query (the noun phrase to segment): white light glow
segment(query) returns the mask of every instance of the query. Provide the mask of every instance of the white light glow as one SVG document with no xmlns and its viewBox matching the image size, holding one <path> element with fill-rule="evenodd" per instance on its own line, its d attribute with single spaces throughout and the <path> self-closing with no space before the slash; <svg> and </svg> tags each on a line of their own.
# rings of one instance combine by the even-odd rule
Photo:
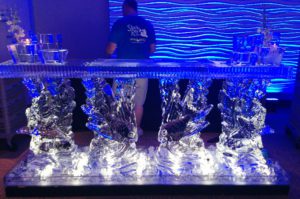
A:
<svg viewBox="0 0 300 199">
<path fill-rule="evenodd" d="M 29 45 L 31 43 L 30 38 L 29 40 L 28 38 L 24 40 L 24 44 Z"/>
<path fill-rule="evenodd" d="M 147 165 L 147 157 L 145 153 L 140 153 L 139 156 L 137 163 L 137 169 L 136 173 L 137 171 L 137 176 L 143 176 L 143 171 L 146 169 Z"/>
<path fill-rule="evenodd" d="M 77 160 L 78 164 L 77 163 L 77 168 L 71 173 L 75 176 L 83 176 L 85 172 L 86 168 L 88 165 L 88 154 L 82 154 L 79 156 L 79 160 Z"/>
<path fill-rule="evenodd" d="M 170 154 L 170 159 L 172 162 L 173 163 L 171 167 L 173 172 L 176 176 L 179 176 L 181 172 L 180 171 L 182 162 L 182 158 L 183 154 L 180 152 L 179 151 L 176 155 L 176 156 L 172 154 Z"/>
<path fill-rule="evenodd" d="M 51 176 L 52 176 L 53 172 L 53 169 L 55 167 L 51 164 L 47 165 L 41 172 L 40 175 L 42 179 L 46 179 Z"/>
<path fill-rule="evenodd" d="M 267 101 L 279 101 L 279 99 L 277 98 L 266 98 Z"/>
</svg>

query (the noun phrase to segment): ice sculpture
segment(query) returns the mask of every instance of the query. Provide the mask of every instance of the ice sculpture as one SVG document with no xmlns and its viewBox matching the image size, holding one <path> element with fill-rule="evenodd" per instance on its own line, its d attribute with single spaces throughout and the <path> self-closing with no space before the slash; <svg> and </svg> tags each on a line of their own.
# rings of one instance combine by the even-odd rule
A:
<svg viewBox="0 0 300 199">
<path fill-rule="evenodd" d="M 271 80 L 263 79 L 250 79 L 232 78 L 224 81 L 223 88 L 219 93 L 220 103 L 218 106 L 221 111 L 222 119 L 222 133 L 220 136 L 220 141 L 217 145 L 217 154 L 220 164 L 227 168 L 230 175 L 243 176 L 269 176 L 274 172 L 273 167 L 269 165 L 262 152 L 263 147 L 261 134 L 270 133 L 274 131 L 265 125 L 266 110 L 262 105 L 260 101 L 266 94 L 266 88 L 269 84 Z M 233 48 L 234 52 L 243 53 L 248 51 L 256 55 L 255 59 L 246 60 L 246 64 L 257 65 L 262 65 L 266 67 L 269 65 L 280 66 L 284 50 L 279 48 L 280 38 L 280 34 L 275 32 L 271 32 L 266 23 L 266 11 L 264 8 L 263 17 L 263 26 L 258 35 L 247 36 L 242 39 L 235 38 Z"/>
<path fill-rule="evenodd" d="M 82 106 L 83 111 L 89 116 L 88 120 L 87 127 L 95 133 L 95 136 L 91 142 L 88 155 L 88 167 L 104 176 L 119 175 L 129 175 L 136 174 L 138 154 L 136 147 L 136 143 L 138 138 L 134 109 L 133 99 L 135 95 L 135 79 L 116 79 L 114 83 L 114 89 L 103 79 L 100 78 L 84 79 L 83 84 L 86 89 L 86 93 L 87 97 L 86 104 Z"/>
<path fill-rule="evenodd" d="M 211 174 L 209 170 L 214 168 L 213 159 L 210 152 L 205 149 L 203 140 L 200 137 L 201 130 L 205 128 L 209 124 L 205 119 L 213 107 L 212 105 L 208 105 L 206 97 L 211 81 L 210 79 L 190 80 L 189 84 L 184 97 L 182 100 L 179 91 L 178 80 L 174 79 L 160 79 L 160 87 L 162 102 L 162 123 L 158 135 L 158 139 L 160 143 L 157 154 L 158 167 L 162 175 L 180 175 Z"/>
<path fill-rule="evenodd" d="M 33 165 L 32 176 L 38 176 L 45 177 L 52 174 L 54 172 L 58 172 L 62 174 L 70 173 L 72 169 L 69 169 L 75 166 L 74 158 L 76 147 L 72 138 L 73 133 L 71 125 L 72 121 L 72 112 L 76 105 L 75 100 L 74 102 L 75 94 L 74 90 L 70 84 L 70 80 L 66 79 L 24 79 L 23 82 L 27 87 L 32 98 L 32 106 L 26 110 L 26 114 L 28 121 L 27 128 L 19 130 L 22 133 L 26 133 L 32 135 L 32 139 L 30 145 L 30 150 L 34 153 L 30 155 L 27 163 Z"/>
<path fill-rule="evenodd" d="M 224 82 L 223 88 L 220 92 L 219 99 L 220 97 L 220 103 L 218 106 L 221 111 L 222 120 L 222 133 L 220 136 L 220 140 L 217 144 L 218 157 L 219 161 L 225 168 L 229 168 L 228 172 L 234 176 L 244 177 L 245 176 L 269 176 L 273 170 L 269 167 L 265 158 L 264 158 L 262 150 L 263 146 L 261 136 L 263 134 L 273 132 L 270 128 L 265 125 L 266 110 L 262 105 L 260 101 L 266 94 L 266 88 L 269 84 L 269 80 L 259 79 L 240 79 L 230 79 Z"/>
<path fill-rule="evenodd" d="M 285 173 L 275 164 L 265 158 L 262 150 L 261 133 L 270 133 L 270 128 L 266 127 L 264 123 L 266 112 L 259 101 L 264 97 L 269 80 L 260 79 L 276 77 L 290 78 L 290 69 L 284 71 L 282 67 L 271 67 L 261 66 L 221 66 L 214 63 L 205 63 L 202 67 L 210 70 L 198 70 L 203 64 L 196 63 L 185 67 L 187 63 L 175 62 L 158 67 L 159 63 L 140 60 L 133 62 L 137 67 L 127 67 L 128 60 L 105 60 L 96 63 L 89 68 L 81 62 L 63 66 L 36 64 L 3 64 L 4 74 L 11 78 L 11 69 L 19 71 L 31 66 L 33 70 L 22 74 L 32 78 L 24 79 L 24 83 L 28 88 L 33 99 L 33 105 L 26 111 L 29 120 L 27 129 L 23 129 L 32 135 L 31 154 L 7 176 L 6 183 L 29 184 L 76 185 L 119 184 L 127 183 L 148 184 L 165 184 L 169 182 L 176 184 L 193 182 L 197 185 L 204 183 L 237 184 L 267 184 L 276 183 L 282 176 L 285 180 Z M 136 143 L 138 139 L 134 110 L 135 80 L 128 77 L 146 77 L 144 70 L 155 74 L 160 78 L 160 88 L 162 100 L 163 121 L 159 130 L 158 137 L 160 144 L 157 148 L 151 147 L 147 150 L 136 148 Z M 74 105 L 74 90 L 70 86 L 67 77 L 74 77 L 83 78 L 83 84 L 86 88 L 87 102 L 82 108 L 89 118 L 86 126 L 96 134 L 89 147 L 78 148 L 72 141 L 71 122 L 71 116 Z M 206 118 L 213 106 L 207 104 L 206 96 L 211 82 L 210 78 L 223 78 L 227 79 L 220 94 L 220 104 L 223 120 L 222 126 L 223 130 L 219 143 L 214 147 L 205 147 L 200 135 L 201 131 L 208 125 Z M 183 78 L 187 74 L 192 74 L 184 96 L 180 95 L 177 79 Z M 113 89 L 103 78 L 107 76 L 112 77 L 124 77 L 124 79 L 116 79 Z M 55 72 L 45 75 L 44 69 Z M 121 63 L 125 66 L 115 66 Z M 73 69 L 77 72 L 72 73 Z"/>
</svg>

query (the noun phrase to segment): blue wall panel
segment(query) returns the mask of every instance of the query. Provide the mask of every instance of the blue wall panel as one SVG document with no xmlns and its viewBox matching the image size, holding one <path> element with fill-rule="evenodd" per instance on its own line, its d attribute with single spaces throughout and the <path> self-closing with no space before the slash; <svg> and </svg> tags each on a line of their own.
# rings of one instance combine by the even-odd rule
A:
<svg viewBox="0 0 300 199">
<path fill-rule="evenodd" d="M 267 13 L 267 24 L 271 29 L 281 33 L 281 46 L 286 48 L 286 53 L 284 57 L 283 64 L 296 67 L 300 44 L 300 4 L 299 0 L 275 0 L 271 1 L 245 0 L 217 0 L 213 1 L 195 0 L 159 0 L 155 1 L 143 0 L 139 0 L 139 14 L 152 22 L 155 28 L 157 36 L 157 51 L 153 57 L 154 58 L 188 59 L 195 60 L 202 58 L 215 59 L 229 59 L 231 51 L 233 35 L 240 35 L 253 34 L 262 26 L 263 12 L 264 7 Z M 294 81 L 288 81 L 275 79 L 267 92 L 292 92 Z M 121 8 L 123 0 L 110 0 L 110 21 L 111 25 L 122 15 Z"/>
</svg>

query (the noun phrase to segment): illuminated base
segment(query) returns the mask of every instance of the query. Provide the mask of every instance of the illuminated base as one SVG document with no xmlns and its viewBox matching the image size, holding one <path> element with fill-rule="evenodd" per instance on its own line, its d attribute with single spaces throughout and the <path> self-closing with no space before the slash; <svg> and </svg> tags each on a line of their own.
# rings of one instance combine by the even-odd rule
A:
<svg viewBox="0 0 300 199">
<path fill-rule="evenodd" d="M 95 172 L 91 173 L 86 172 L 85 176 L 77 176 L 63 175 L 58 172 L 54 172 L 50 175 L 44 178 L 31 176 L 25 172 L 34 170 L 31 168 L 24 168 L 28 159 L 25 159 L 16 166 L 5 178 L 5 187 L 7 197 L 25 197 L 74 196 L 90 196 L 109 195 L 113 196 L 132 195 L 221 195 L 225 194 L 234 195 L 287 195 L 289 190 L 288 178 L 286 173 L 278 165 L 273 167 L 275 168 L 275 176 L 250 176 L 246 178 L 241 178 L 230 176 L 221 175 L 207 176 L 155 176 L 147 175 L 138 177 L 134 176 L 112 175 L 114 176 L 101 176 L 99 171 L 98 175 Z M 29 163 L 26 167 L 31 167 Z"/>
<path fill-rule="evenodd" d="M 61 197 L 74 196 L 124 196 L 128 195 L 132 196 L 137 195 L 208 195 L 260 195 L 266 196 L 271 195 L 288 195 L 289 187 L 288 182 L 283 179 L 275 184 L 266 184 L 255 180 L 247 182 L 245 184 L 238 182 L 233 182 L 230 178 L 220 177 L 210 180 L 195 176 L 182 178 L 170 177 L 145 177 L 137 179 L 132 178 L 105 180 L 95 176 L 93 177 L 70 177 L 57 179 L 52 181 L 37 181 L 33 183 L 9 181 L 6 178 L 6 197 L 46 197 L 57 196 Z M 265 181 L 262 177 L 261 181 Z"/>
</svg>

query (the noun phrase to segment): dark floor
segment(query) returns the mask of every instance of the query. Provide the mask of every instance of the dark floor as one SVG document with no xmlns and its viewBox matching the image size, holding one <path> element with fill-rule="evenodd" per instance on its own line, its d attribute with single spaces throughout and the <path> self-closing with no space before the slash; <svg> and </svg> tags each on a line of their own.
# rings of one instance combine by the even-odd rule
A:
<svg viewBox="0 0 300 199">
<path fill-rule="evenodd" d="M 279 162 L 279 163 L 290 175 L 290 188 L 289 199 L 300 199 L 300 150 L 295 148 L 292 138 L 287 134 L 285 132 L 285 128 L 289 118 L 289 107 L 285 106 L 280 108 L 269 108 L 269 112 L 267 118 L 267 122 L 271 127 L 275 129 L 276 133 L 271 135 L 267 135 L 263 136 L 264 145 L 272 159 Z M 0 198 L 5 198 L 3 186 L 3 178 L 6 173 L 26 154 L 30 138 L 26 136 L 19 135 L 14 137 L 13 143 L 18 147 L 14 151 L 10 151 L 4 147 L 3 142 L 0 143 Z M 152 132 L 145 132 L 138 142 L 139 147 L 157 146 L 156 133 Z M 82 146 L 87 145 L 93 136 L 91 132 L 80 132 L 75 134 L 75 140 L 78 145 Z M 209 145 L 209 142 L 214 140 L 218 134 L 214 133 L 205 133 L 203 137 Z M 212 198 L 239 198 L 241 197 L 225 196 L 218 197 L 209 197 Z M 275 196 L 266 198 L 285 198 L 287 197 Z M 183 196 L 179 196 L 177 197 L 166 197 L 169 198 L 187 198 Z M 143 197 L 146 198 L 163 198 L 158 196 L 156 197 Z M 124 198 L 140 198 L 138 197 L 121 197 Z M 245 196 L 244 198 L 254 198 Z M 255 196 L 255 198 L 264 198 Z"/>
</svg>

